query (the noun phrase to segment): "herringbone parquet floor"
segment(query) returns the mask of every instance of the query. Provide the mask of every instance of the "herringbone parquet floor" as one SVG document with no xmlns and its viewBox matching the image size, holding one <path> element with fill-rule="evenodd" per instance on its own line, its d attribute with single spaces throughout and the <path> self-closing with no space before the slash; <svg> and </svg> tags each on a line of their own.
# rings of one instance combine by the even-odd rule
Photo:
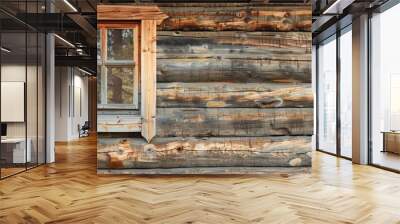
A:
<svg viewBox="0 0 400 224">
<path fill-rule="evenodd" d="M 57 163 L 35 169 L 0 182 L 0 223 L 111 223 L 169 223 L 173 224 L 186 223 L 308 223 L 364 223 L 379 224 L 400 223 L 400 175 L 366 166 L 353 165 L 348 161 L 320 153 L 315 153 L 312 173 L 283 176 L 276 175 L 242 176 L 96 176 L 96 145 L 94 137 L 85 140 L 57 146 Z"/>
</svg>

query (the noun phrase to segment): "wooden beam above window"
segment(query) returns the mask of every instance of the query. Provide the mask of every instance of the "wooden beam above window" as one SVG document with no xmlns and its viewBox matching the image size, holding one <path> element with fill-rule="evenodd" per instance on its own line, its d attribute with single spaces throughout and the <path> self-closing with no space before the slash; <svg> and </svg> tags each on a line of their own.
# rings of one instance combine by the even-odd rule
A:
<svg viewBox="0 0 400 224">
<path fill-rule="evenodd" d="M 115 20 L 121 21 L 150 20 L 155 20 L 160 23 L 169 16 L 167 15 L 160 10 L 158 6 L 150 6 L 128 5 L 97 5 L 97 20 L 106 20 L 110 21 Z"/>
</svg>

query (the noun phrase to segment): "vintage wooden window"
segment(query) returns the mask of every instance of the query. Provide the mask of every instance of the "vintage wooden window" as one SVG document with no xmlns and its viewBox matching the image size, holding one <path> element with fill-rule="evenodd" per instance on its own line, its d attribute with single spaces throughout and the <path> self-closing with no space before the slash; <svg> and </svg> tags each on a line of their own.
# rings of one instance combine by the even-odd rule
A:
<svg viewBox="0 0 400 224">
<path fill-rule="evenodd" d="M 141 132 L 144 138 L 149 142 L 155 136 L 156 114 L 156 32 L 157 24 L 167 17 L 157 6 L 115 5 L 98 5 L 97 9 L 98 27 L 98 105 L 98 132 Z M 133 113 L 138 110 L 140 113 Z"/>
<path fill-rule="evenodd" d="M 139 67 L 139 25 L 131 23 L 124 24 L 118 23 L 103 22 L 98 25 L 98 44 L 100 47 L 98 53 L 98 70 L 100 71 L 98 79 L 99 96 L 98 103 L 98 108 L 103 109 L 138 109 Z"/>
</svg>

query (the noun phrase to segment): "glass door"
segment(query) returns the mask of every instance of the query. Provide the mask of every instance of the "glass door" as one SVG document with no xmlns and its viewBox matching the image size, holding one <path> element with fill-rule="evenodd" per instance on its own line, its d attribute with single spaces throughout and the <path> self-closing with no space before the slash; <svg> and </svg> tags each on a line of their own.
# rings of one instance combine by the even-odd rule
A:
<svg viewBox="0 0 400 224">
<path fill-rule="evenodd" d="M 337 50 L 336 43 L 336 34 L 320 44 L 317 51 L 318 63 L 317 68 L 318 66 L 318 98 L 318 126 L 317 143 L 318 141 L 317 149 L 323 151 L 330 153 L 335 154 L 337 149 L 336 142 L 337 125 L 336 124 L 336 94 L 337 96 L 336 85 L 337 70 L 336 61 L 337 61 L 336 54 Z"/>
</svg>

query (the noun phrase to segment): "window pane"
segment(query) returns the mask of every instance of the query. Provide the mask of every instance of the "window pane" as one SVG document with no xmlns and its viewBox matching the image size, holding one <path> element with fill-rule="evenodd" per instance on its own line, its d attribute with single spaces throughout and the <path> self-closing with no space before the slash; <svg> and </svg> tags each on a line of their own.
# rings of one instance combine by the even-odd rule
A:
<svg viewBox="0 0 400 224">
<path fill-rule="evenodd" d="M 341 138 L 341 145 L 340 149 L 341 151 L 341 155 L 351 158 L 352 156 L 352 31 L 350 30 L 342 35 L 340 38 L 340 70 L 341 68 L 340 76 L 340 104 Z"/>
<path fill-rule="evenodd" d="M 398 30 L 393 28 L 398 26 L 400 19 L 400 3 L 382 13 L 374 14 L 371 20 L 371 38 L 372 44 L 371 53 L 371 62 L 372 70 L 370 84 L 371 82 L 371 93 L 370 97 L 371 109 L 371 118 L 372 152 L 372 163 L 400 171 L 400 110 L 399 102 L 400 90 L 400 65 L 398 56 L 400 49 L 399 38 L 399 34 Z"/>
<path fill-rule="evenodd" d="M 100 30 L 97 30 L 97 61 L 100 62 L 101 60 L 101 34 Z"/>
<path fill-rule="evenodd" d="M 107 98 L 108 104 L 133 104 L 134 74 L 134 67 L 108 67 L 107 72 Z"/>
<path fill-rule="evenodd" d="M 318 138 L 319 149 L 332 153 L 336 153 L 336 41 L 336 37 L 332 37 L 332 40 L 329 40 L 325 43 L 320 45 L 318 49 L 318 93 L 319 121 Z"/>
<path fill-rule="evenodd" d="M 102 98 L 101 97 L 101 66 L 98 65 L 97 68 L 97 72 L 98 76 L 97 81 L 97 103 L 99 104 L 103 103 L 101 101 Z"/>
<path fill-rule="evenodd" d="M 133 59 L 134 52 L 133 51 L 133 30 L 131 29 L 110 29 L 108 30 L 107 31 L 107 50 L 108 60 L 128 60 L 132 61 Z"/>
</svg>

